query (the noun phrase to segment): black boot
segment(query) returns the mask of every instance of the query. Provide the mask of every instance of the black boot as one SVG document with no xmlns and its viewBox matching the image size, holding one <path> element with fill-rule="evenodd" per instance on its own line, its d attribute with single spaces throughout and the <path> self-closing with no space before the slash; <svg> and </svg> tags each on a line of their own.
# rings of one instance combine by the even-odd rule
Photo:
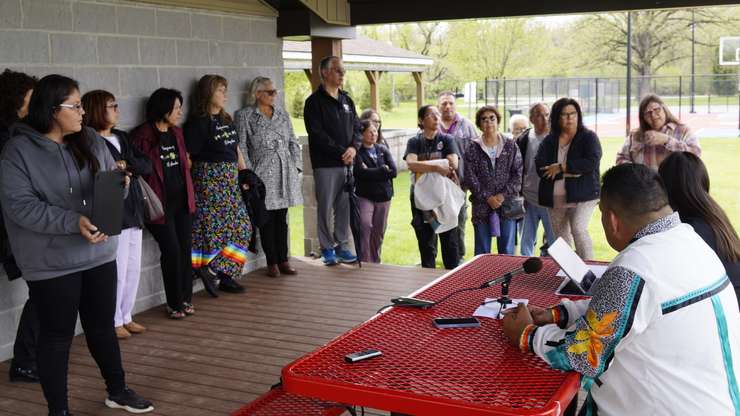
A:
<svg viewBox="0 0 740 416">
<path fill-rule="evenodd" d="M 37 383 L 40 381 L 36 368 L 18 366 L 11 362 L 9 373 L 10 382 L 22 382 Z"/>
<path fill-rule="evenodd" d="M 67 410 L 63 410 L 61 411 L 51 411 L 49 412 L 49 416 L 72 416 L 72 414 Z"/>
<path fill-rule="evenodd" d="M 229 276 L 222 274 L 220 279 L 219 290 L 229 293 L 241 293 L 245 292 L 245 288 L 234 280 L 234 279 Z"/>
<path fill-rule="evenodd" d="M 212 274 L 207 267 L 200 267 L 202 268 L 195 269 L 195 273 L 200 277 L 203 283 L 204 288 L 210 296 L 215 298 L 219 296 L 217 292 L 217 276 Z"/>
</svg>

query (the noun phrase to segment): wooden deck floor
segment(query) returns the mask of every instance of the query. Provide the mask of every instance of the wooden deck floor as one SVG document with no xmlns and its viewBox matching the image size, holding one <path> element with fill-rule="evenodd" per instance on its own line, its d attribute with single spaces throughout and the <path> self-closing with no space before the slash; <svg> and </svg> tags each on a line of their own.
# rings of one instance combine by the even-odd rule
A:
<svg viewBox="0 0 740 416">
<path fill-rule="evenodd" d="M 208 298 L 202 291 L 195 296 L 196 315 L 180 321 L 167 320 L 162 306 L 137 315 L 134 319 L 148 327 L 148 332 L 120 342 L 129 386 L 155 403 L 154 415 L 183 416 L 225 416 L 265 392 L 277 381 L 283 366 L 369 318 L 393 296 L 405 295 L 440 276 L 444 271 L 386 265 L 340 266 L 329 268 L 317 261 L 294 259 L 293 263 L 300 273 L 296 276 L 270 278 L 263 275 L 261 270 L 250 274 L 242 281 L 247 288 L 247 293 L 240 295 L 223 294 L 217 299 Z M 69 383 L 70 405 L 73 415 L 123 415 L 122 411 L 107 409 L 102 402 L 105 397 L 103 381 L 86 347 L 84 337 L 77 336 L 70 356 Z M 0 363 L 0 415 L 46 416 L 46 404 L 38 385 L 21 383 L 10 384 L 7 379 L 8 362 Z"/>
</svg>

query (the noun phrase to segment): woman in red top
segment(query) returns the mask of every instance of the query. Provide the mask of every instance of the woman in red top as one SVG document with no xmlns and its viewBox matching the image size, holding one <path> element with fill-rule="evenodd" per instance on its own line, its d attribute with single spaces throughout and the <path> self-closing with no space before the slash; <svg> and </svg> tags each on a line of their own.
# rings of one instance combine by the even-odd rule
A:
<svg viewBox="0 0 740 416">
<path fill-rule="evenodd" d="M 133 130 L 130 135 L 132 144 L 152 160 L 153 173 L 143 177 L 160 199 L 164 207 L 165 215 L 161 218 L 148 221 L 146 225 L 158 244 L 161 252 L 161 266 L 169 317 L 175 319 L 181 319 L 195 312 L 192 302 L 191 235 L 191 216 L 195 210 L 193 187 L 183 133 L 176 125 L 182 114 L 182 95 L 178 90 L 160 88 L 151 95 L 146 105 L 146 115 L 147 121 Z M 215 293 L 215 288 L 208 285 L 211 281 L 203 282 L 209 293 Z"/>
</svg>

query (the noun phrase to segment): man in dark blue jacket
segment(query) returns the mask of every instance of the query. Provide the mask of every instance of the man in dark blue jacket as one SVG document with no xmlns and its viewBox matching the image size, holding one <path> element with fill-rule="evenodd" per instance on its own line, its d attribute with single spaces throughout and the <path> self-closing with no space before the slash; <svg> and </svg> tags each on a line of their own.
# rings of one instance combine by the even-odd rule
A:
<svg viewBox="0 0 740 416">
<path fill-rule="evenodd" d="M 321 59 L 320 70 L 322 83 L 314 93 L 306 100 L 304 108 L 304 121 L 308 133 L 310 157 L 314 173 L 317 207 L 317 227 L 322 256 L 326 265 L 335 265 L 339 262 L 351 263 L 358 259 L 349 249 L 349 204 L 348 195 L 344 190 L 347 167 L 352 164 L 361 140 L 360 127 L 354 103 L 347 93 L 340 89 L 345 72 L 341 59 L 334 55 Z M 333 224 L 330 222 L 333 214 Z"/>
</svg>

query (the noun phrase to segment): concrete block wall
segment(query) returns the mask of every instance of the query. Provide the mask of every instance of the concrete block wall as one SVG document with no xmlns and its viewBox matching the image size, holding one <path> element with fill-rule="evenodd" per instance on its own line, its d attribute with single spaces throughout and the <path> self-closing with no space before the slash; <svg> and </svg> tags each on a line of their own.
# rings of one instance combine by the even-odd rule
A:
<svg viewBox="0 0 740 416">
<path fill-rule="evenodd" d="M 229 80 L 228 109 L 231 113 L 244 105 L 244 93 L 250 81 L 258 75 L 271 77 L 279 90 L 283 86 L 282 40 L 276 37 L 276 18 L 212 12 L 193 9 L 155 6 L 129 1 L 43 0 L 0 0 L 0 70 L 7 68 L 26 72 L 40 77 L 52 73 L 58 73 L 73 77 L 80 82 L 82 93 L 94 89 L 105 89 L 116 95 L 121 113 L 120 128 L 129 129 L 143 122 L 144 106 L 148 95 L 159 87 L 177 88 L 183 92 L 187 112 L 189 96 L 198 77 L 208 73 L 221 74 Z M 7 282 L 3 271 L 0 275 L 0 361 L 10 358 L 18 319 L 27 296 L 26 284 L 22 281 Z M 163 303 L 164 299 L 159 263 L 159 249 L 147 232 L 144 240 L 141 282 L 135 310 L 143 310 Z M 264 257 L 251 255 L 246 270 L 264 266 Z"/>
</svg>

